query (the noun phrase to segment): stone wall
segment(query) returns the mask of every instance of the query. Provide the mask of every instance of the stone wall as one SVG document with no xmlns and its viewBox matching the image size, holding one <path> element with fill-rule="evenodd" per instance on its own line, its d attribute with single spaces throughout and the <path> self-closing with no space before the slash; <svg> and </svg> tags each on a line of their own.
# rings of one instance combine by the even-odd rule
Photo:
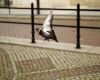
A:
<svg viewBox="0 0 100 80">
<path fill-rule="evenodd" d="M 70 0 L 70 5 L 73 6 L 74 6 L 78 3 L 79 3 L 83 6 L 94 7 L 100 7 L 100 0 Z"/>
<path fill-rule="evenodd" d="M 33 2 L 36 7 L 36 0 L 12 0 L 12 6 L 15 7 L 31 7 L 31 3 Z"/>
<path fill-rule="evenodd" d="M 82 5 L 80 6 L 93 7 L 100 7 L 100 0 L 40 0 L 41 5 L 39 6 L 44 7 L 52 7 L 57 8 L 62 7 L 60 8 L 65 8 L 69 6 L 71 7 L 72 6 L 76 6 L 77 3 L 80 3 Z M 36 1 L 38 0 L 12 0 L 13 2 L 12 6 L 17 7 L 30 7 L 31 2 L 33 2 L 36 8 Z"/>
<path fill-rule="evenodd" d="M 69 3 L 68 2 L 69 0 L 68 1 L 64 0 L 40 0 L 40 6 L 43 7 L 67 7 Z M 13 1 L 13 5 L 11 6 L 18 7 L 30 7 L 31 2 L 33 2 L 36 8 L 36 0 L 11 0 Z"/>
</svg>

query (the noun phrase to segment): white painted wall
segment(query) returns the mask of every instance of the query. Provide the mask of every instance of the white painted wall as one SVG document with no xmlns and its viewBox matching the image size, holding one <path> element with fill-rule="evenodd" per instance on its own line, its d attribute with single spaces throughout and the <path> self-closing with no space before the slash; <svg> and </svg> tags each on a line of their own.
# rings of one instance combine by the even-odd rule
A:
<svg viewBox="0 0 100 80">
<path fill-rule="evenodd" d="M 69 5 L 69 0 L 40 0 L 40 5 L 41 3 L 40 7 L 50 7 L 54 8 L 57 7 L 55 8 L 60 7 L 68 7 Z M 13 2 L 12 6 L 15 7 L 30 7 L 31 2 L 33 2 L 36 8 L 36 0 L 12 0 Z"/>
<path fill-rule="evenodd" d="M 12 6 L 15 7 L 31 7 L 31 3 L 33 2 L 35 7 L 36 5 L 36 0 L 12 0 L 13 2 Z"/>
</svg>

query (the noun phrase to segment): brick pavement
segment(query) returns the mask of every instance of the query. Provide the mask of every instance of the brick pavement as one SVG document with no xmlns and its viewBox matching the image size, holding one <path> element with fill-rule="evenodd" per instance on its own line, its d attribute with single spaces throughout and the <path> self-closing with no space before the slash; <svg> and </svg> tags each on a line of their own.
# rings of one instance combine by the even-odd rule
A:
<svg viewBox="0 0 100 80">
<path fill-rule="evenodd" d="M 56 49 L 44 48 L 40 47 L 20 45 L 8 44 L 0 43 L 0 61 L 1 67 L 0 74 L 2 74 L 0 78 L 3 78 L 1 80 L 100 80 L 100 54 L 96 54 L 92 53 L 90 54 L 86 52 L 80 52 L 64 50 Z"/>
<path fill-rule="evenodd" d="M 11 62 L 9 56 L 7 52 L 1 48 L 0 49 L 0 80 L 11 80 L 13 77 L 13 70 Z"/>
<path fill-rule="evenodd" d="M 31 39 L 31 25 L 23 24 L 12 24 L 0 23 L 0 36 L 8 37 L 23 38 L 27 39 Z M 100 30 L 98 29 L 85 29 L 81 28 L 81 39 L 80 37 L 81 44 L 86 45 L 100 46 Z M 76 41 L 76 28 L 71 28 L 65 27 L 67 28 L 60 26 L 61 27 L 53 26 L 57 37 L 59 42 L 70 43 L 74 43 L 75 45 Z M 76 26 L 77 22 L 76 21 L 76 17 L 69 18 L 72 16 L 68 17 L 69 16 L 55 16 L 53 22 L 53 24 L 62 25 L 69 25 Z M 83 26 L 98 27 L 100 27 L 100 18 L 98 17 L 95 18 L 95 19 L 92 17 L 89 18 L 89 19 L 86 17 L 83 18 L 85 19 L 81 18 L 81 20 L 80 25 Z M 31 21 L 30 16 L 29 18 L 25 18 L 27 16 L 25 16 L 22 18 L 18 18 L 23 16 L 16 16 L 16 17 L 14 16 L 10 17 L 11 15 L 9 17 L 5 16 L 5 18 L 1 18 L 4 17 L 1 15 L 2 17 L 0 17 L 0 21 L 7 21 L 22 22 L 30 23 Z M 39 16 L 35 16 L 35 23 L 43 23 L 45 19 L 46 16 L 41 16 L 41 15 Z M 37 31 L 35 34 L 35 39 L 38 40 L 43 40 L 41 36 L 38 36 Z M 41 27 L 43 25 L 36 25 L 35 28 L 37 27 Z"/>
</svg>

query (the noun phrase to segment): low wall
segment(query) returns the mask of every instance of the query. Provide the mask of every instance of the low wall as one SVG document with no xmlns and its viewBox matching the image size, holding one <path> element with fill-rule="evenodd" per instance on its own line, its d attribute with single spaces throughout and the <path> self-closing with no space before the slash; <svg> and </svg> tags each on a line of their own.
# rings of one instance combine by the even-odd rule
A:
<svg viewBox="0 0 100 80">
<path fill-rule="evenodd" d="M 78 3 L 79 3 L 83 6 L 92 7 L 100 7 L 100 1 L 98 0 L 40 0 L 41 5 L 39 6 L 44 7 L 64 7 L 62 8 L 66 7 L 71 6 L 69 7 L 74 6 Z M 36 7 L 36 1 L 38 0 L 23 0 L 25 1 L 21 0 L 12 0 L 13 2 L 12 6 L 19 7 L 30 7 L 30 3 L 33 2 Z"/>
<path fill-rule="evenodd" d="M 83 6 L 94 7 L 100 7 L 100 0 L 70 0 L 70 5 L 73 6 L 74 6 L 78 3 L 79 3 Z"/>
</svg>

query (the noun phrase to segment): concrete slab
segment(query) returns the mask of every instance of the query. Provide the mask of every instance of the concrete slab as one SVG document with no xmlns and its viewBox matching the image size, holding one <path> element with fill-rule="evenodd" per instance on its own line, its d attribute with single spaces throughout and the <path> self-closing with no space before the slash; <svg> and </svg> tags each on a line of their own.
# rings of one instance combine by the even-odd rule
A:
<svg viewBox="0 0 100 80">
<path fill-rule="evenodd" d="M 31 46 L 40 47 L 49 48 L 56 49 L 65 50 L 74 51 L 81 52 L 94 53 L 92 54 L 96 53 L 94 54 L 100 54 L 100 47 L 92 46 L 85 45 L 81 45 L 81 48 L 80 49 L 76 49 L 76 45 L 75 44 L 63 43 L 50 42 L 44 41 L 36 40 L 36 43 L 31 43 L 31 40 L 29 39 L 13 38 L 9 37 L 0 37 L 0 42 L 12 44 L 24 45 Z"/>
</svg>

